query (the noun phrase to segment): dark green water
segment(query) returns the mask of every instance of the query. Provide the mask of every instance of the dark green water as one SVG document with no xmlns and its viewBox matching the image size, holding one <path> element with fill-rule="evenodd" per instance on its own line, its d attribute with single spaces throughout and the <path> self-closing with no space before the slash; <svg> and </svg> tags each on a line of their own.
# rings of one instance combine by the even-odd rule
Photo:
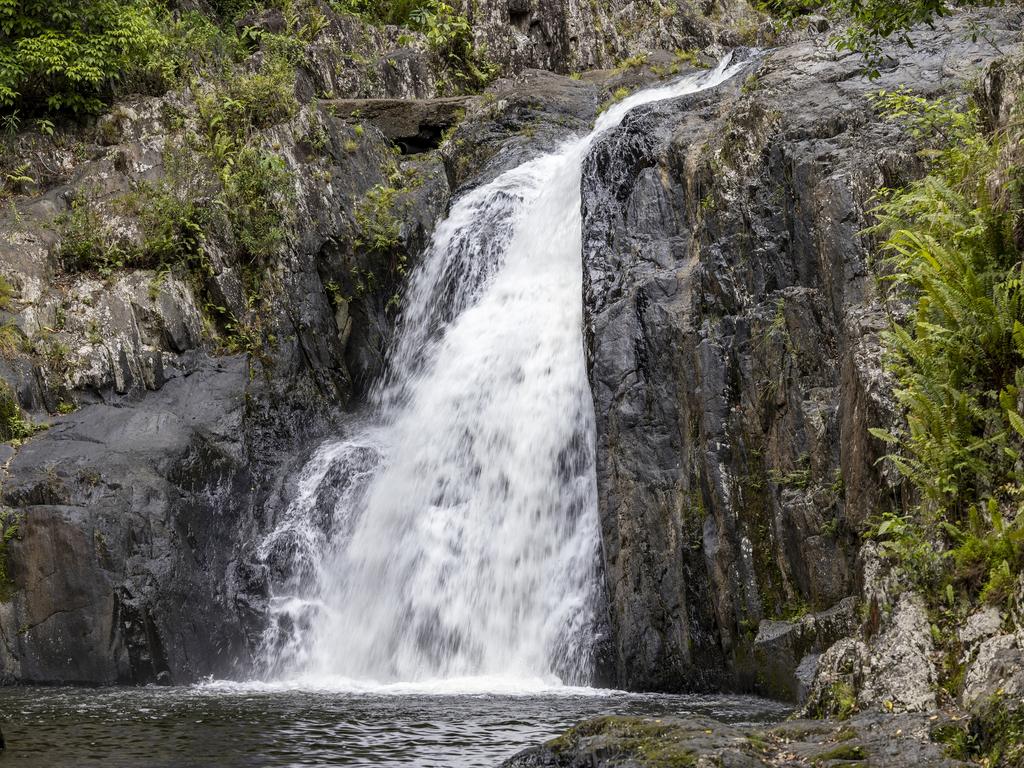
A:
<svg viewBox="0 0 1024 768">
<path fill-rule="evenodd" d="M 0 722 L 9 747 L 0 756 L 0 768 L 55 768 L 77 766 L 182 768 L 196 766 L 415 766 L 422 768 L 493 766 L 527 746 L 547 739 L 582 718 L 611 713 L 645 715 L 702 714 L 737 723 L 779 719 L 787 713 L 780 705 L 749 697 L 632 695 L 617 693 L 502 695 L 408 695 L 267 689 L 215 685 L 173 688 L 0 688 Z"/>
</svg>

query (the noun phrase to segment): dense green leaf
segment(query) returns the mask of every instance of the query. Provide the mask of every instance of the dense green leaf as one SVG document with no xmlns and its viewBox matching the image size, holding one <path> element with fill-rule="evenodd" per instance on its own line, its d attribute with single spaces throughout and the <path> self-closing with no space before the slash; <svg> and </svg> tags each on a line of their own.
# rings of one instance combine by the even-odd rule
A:
<svg viewBox="0 0 1024 768">
<path fill-rule="evenodd" d="M 54 111 L 97 112 L 116 84 L 152 75 L 168 42 L 159 23 L 160 9 L 153 0 L 0 0 L 0 108 L 25 110 L 31 112 Z"/>
</svg>

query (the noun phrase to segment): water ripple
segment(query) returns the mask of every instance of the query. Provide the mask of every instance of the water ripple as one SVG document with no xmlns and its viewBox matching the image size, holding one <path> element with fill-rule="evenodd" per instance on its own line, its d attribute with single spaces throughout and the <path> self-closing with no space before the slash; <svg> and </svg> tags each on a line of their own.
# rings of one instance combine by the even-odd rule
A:
<svg viewBox="0 0 1024 768">
<path fill-rule="evenodd" d="M 782 705 L 750 697 L 642 695 L 586 689 L 538 694 L 406 694 L 276 688 L 246 684 L 209 683 L 200 686 L 176 688 L 0 688 L 0 720 L 9 748 L 0 759 L 0 768 L 62 768 L 66 766 L 102 766 L 106 768 L 238 768 L 254 766 L 335 766 L 433 768 L 472 768 L 495 765 L 525 747 L 551 737 L 580 719 L 605 714 L 634 714 L 638 715 L 701 714 L 732 722 L 749 722 L 780 719 L 788 712 Z"/>
</svg>

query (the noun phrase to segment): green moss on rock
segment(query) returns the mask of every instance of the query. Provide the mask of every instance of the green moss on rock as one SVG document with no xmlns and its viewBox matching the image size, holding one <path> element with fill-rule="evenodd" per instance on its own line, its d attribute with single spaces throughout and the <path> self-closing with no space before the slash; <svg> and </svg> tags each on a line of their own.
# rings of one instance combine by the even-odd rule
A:
<svg viewBox="0 0 1024 768">
<path fill-rule="evenodd" d="M 585 722 L 571 729 L 546 745 L 556 753 L 574 751 L 582 740 L 601 741 L 602 752 L 629 756 L 638 761 L 639 765 L 651 768 L 686 768 L 697 765 L 697 755 L 689 745 L 687 732 L 673 725 L 660 722 L 620 716 L 608 716 Z"/>
</svg>

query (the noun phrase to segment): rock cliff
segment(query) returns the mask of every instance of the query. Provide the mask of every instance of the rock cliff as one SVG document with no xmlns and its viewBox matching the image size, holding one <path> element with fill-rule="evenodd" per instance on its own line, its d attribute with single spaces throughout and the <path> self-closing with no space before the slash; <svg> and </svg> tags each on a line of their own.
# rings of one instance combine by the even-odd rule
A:
<svg viewBox="0 0 1024 768">
<path fill-rule="evenodd" d="M 585 289 L 592 385 L 598 422 L 598 481 L 617 684 L 628 687 L 666 689 L 736 685 L 786 697 L 798 695 L 797 669 L 858 623 L 852 610 L 822 633 L 758 624 L 829 609 L 856 592 L 860 534 L 867 519 L 897 502 L 900 484 L 875 463 L 884 449 L 867 431 L 894 419 L 876 334 L 888 324 L 870 261 L 872 242 L 863 233 L 877 188 L 902 184 L 921 172 L 914 145 L 898 126 L 875 117 L 868 93 L 904 86 L 927 96 L 963 88 L 1014 43 L 1016 19 L 1007 13 L 986 16 L 992 38 L 972 41 L 966 16 L 912 34 L 876 82 L 862 77 L 857 57 L 838 55 L 819 37 L 761 54 L 745 77 L 708 93 L 638 109 L 594 150 L 585 170 L 583 193 Z"/>
</svg>

